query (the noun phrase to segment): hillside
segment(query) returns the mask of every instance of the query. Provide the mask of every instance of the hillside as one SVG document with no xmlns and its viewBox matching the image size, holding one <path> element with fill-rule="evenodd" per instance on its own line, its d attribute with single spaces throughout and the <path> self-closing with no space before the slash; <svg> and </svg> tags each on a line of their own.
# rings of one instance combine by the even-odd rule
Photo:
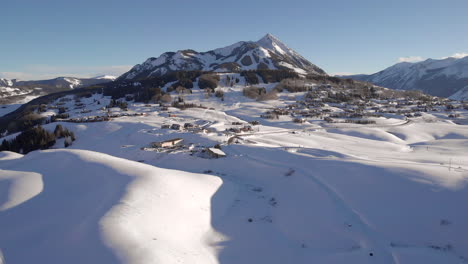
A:
<svg viewBox="0 0 468 264">
<path fill-rule="evenodd" d="M 420 90 L 426 93 L 436 96 L 449 97 L 456 93 L 468 85 L 468 57 L 460 58 L 449 57 L 444 59 L 428 59 L 424 61 L 415 63 L 405 62 L 399 63 L 379 72 L 369 75 L 357 75 L 345 76 L 348 78 L 370 82 L 384 87 L 401 90 Z M 468 99 L 464 97 L 458 99 Z"/>
<path fill-rule="evenodd" d="M 71 90 L 88 86 L 106 83 L 114 81 L 117 77 L 106 75 L 90 78 L 59 77 L 47 80 L 24 81 L 16 80 L 0 79 L 0 117 L 15 110 L 23 104 L 28 102 L 38 97 L 57 92 Z"/>
<path fill-rule="evenodd" d="M 48 263 L 219 263 L 226 264 L 249 263 L 345 263 L 349 264 L 378 263 L 468 263 L 467 225 L 468 213 L 459 209 L 468 196 L 466 149 L 468 145 L 467 112 L 459 103 L 448 113 L 442 99 L 425 97 L 365 100 L 370 104 L 361 105 L 361 97 L 347 98 L 364 88 L 351 86 L 343 87 L 323 84 L 323 79 L 297 84 L 308 89 L 300 92 L 279 91 L 276 99 L 261 101 L 244 96 L 244 79 L 231 86 L 225 81 L 241 75 L 221 73 L 218 89 L 224 91 L 223 101 L 196 86 L 183 98 L 187 109 L 178 104 L 140 103 L 129 100 L 125 105 L 115 106 L 110 96 L 97 93 L 79 98 L 72 94 L 53 99 L 41 115 L 49 117 L 58 114 L 57 106 L 66 108 L 69 118 L 42 125 L 51 132 L 58 123 L 75 132 L 77 140 L 68 148 L 63 150 L 63 142 L 58 140 L 52 150 L 30 152 L 26 155 L 0 152 L 0 188 L 4 194 L 0 200 L 0 254 L 4 263 L 30 263 L 38 259 Z M 173 147 L 157 147 L 152 143 L 181 138 L 183 142 Z M 215 158 L 206 150 L 218 144 L 225 157 Z M 257 85 L 270 92 L 278 83 L 261 83 Z M 96 116 L 110 116 L 109 120 L 97 120 Z M 267 112 L 279 113 L 277 117 L 269 118 Z M 17 135 L 13 134 L 2 138 L 9 140 Z M 376 89 L 375 95 L 385 91 Z M 114 107 L 101 108 L 112 103 Z"/>
</svg>

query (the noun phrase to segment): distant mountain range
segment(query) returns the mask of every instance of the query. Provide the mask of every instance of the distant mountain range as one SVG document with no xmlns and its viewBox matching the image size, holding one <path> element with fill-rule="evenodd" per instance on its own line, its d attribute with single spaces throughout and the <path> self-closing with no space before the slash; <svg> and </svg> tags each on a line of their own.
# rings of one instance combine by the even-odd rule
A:
<svg viewBox="0 0 468 264">
<path fill-rule="evenodd" d="M 428 59 L 424 61 L 414 63 L 404 62 L 399 63 L 374 74 L 366 75 L 363 74 L 359 75 L 341 76 L 343 77 L 370 82 L 380 86 L 400 90 L 420 90 L 426 93 L 436 96 L 447 97 L 458 100 L 468 100 L 468 57 L 458 58 L 449 57 L 444 59 Z"/>
<path fill-rule="evenodd" d="M 283 69 L 292 70 L 300 74 L 306 74 L 311 73 L 325 75 L 325 71 L 310 62 L 295 51 L 289 48 L 282 42 L 271 34 L 268 34 L 256 42 L 250 41 L 242 41 L 226 47 L 212 50 L 205 52 L 199 52 L 192 50 L 182 50 L 175 52 L 168 52 L 164 53 L 157 58 L 151 57 L 141 64 L 134 66 L 131 70 L 119 77 L 119 80 L 134 80 L 161 76 L 169 72 L 180 71 L 193 71 L 197 70 L 204 71 L 227 72 L 245 70 L 274 69 Z"/>
<path fill-rule="evenodd" d="M 86 78 L 64 77 L 60 77 L 52 79 L 45 80 L 23 81 L 18 80 L 14 79 L 12 80 L 4 79 L 0 79 L 0 87 L 26 87 L 35 86 L 39 87 L 44 86 L 48 86 L 58 88 L 68 89 L 72 89 L 86 86 L 115 80 L 117 78 L 114 76 L 107 75 L 98 76 L 93 78 Z"/>
<path fill-rule="evenodd" d="M 15 101 L 23 98 L 15 98 L 18 97 L 31 96 L 35 97 L 55 92 L 74 89 L 102 83 L 114 81 L 117 77 L 106 75 L 90 78 L 61 77 L 46 80 L 24 81 L 20 81 L 15 79 L 11 80 L 0 78 L 0 97 L 1 103 L 5 103 L 7 101 Z"/>
</svg>

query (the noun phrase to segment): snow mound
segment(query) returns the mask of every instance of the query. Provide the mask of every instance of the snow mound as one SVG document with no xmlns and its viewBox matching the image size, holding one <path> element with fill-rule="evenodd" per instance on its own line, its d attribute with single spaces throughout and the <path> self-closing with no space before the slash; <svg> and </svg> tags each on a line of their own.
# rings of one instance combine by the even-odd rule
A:
<svg viewBox="0 0 468 264">
<path fill-rule="evenodd" d="M 118 262 L 133 263 L 212 263 L 214 258 L 207 245 L 205 236 L 210 230 L 210 198 L 222 183 L 217 177 L 163 169 L 95 152 L 80 150 L 50 150 L 32 153 L 21 158 L 0 161 L 0 237 L 0 255 L 5 263 L 32 263 L 39 260 L 43 263 L 114 263 Z M 13 155 L 6 153 L 3 157 Z"/>
</svg>

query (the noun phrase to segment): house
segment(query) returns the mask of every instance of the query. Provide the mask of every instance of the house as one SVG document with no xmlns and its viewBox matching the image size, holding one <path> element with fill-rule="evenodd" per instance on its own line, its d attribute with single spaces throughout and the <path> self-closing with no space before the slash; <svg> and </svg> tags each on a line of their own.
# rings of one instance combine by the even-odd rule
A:
<svg viewBox="0 0 468 264">
<path fill-rule="evenodd" d="M 195 124 L 189 123 L 185 123 L 184 126 L 185 129 L 195 128 L 197 126 Z"/>
<path fill-rule="evenodd" d="M 179 124 L 172 124 L 170 128 L 176 130 L 180 130 L 181 129 L 181 125 Z"/>
<path fill-rule="evenodd" d="M 235 133 L 241 133 L 241 129 L 239 128 L 230 128 L 225 130 L 227 130 L 227 131 Z"/>
<path fill-rule="evenodd" d="M 170 148 L 175 146 L 183 142 L 183 139 L 181 138 L 176 138 L 172 139 L 159 142 L 153 142 L 151 143 L 152 147 L 158 148 L 159 147 L 166 148 Z"/>
<path fill-rule="evenodd" d="M 303 118 L 294 118 L 293 121 L 295 123 L 304 123 L 307 121 Z"/>
<path fill-rule="evenodd" d="M 206 151 L 210 157 L 217 158 L 226 157 L 226 154 L 220 149 L 212 147 L 213 148 L 207 148 Z"/>
<path fill-rule="evenodd" d="M 247 125 L 243 127 L 240 129 L 242 132 L 248 132 L 253 131 L 252 127 Z"/>
</svg>

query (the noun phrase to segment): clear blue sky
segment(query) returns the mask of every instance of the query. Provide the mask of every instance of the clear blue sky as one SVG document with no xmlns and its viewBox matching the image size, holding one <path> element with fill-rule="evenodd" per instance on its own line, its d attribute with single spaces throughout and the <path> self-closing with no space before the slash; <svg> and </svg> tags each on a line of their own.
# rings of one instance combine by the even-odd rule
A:
<svg viewBox="0 0 468 264">
<path fill-rule="evenodd" d="M 200 51 L 204 51 L 228 45 L 241 40 L 257 40 L 267 33 L 271 33 L 329 73 L 349 72 L 354 73 L 372 73 L 396 63 L 400 57 L 438 58 L 458 53 L 468 53 L 468 0 L 404 0 L 381 1 L 377 0 L 301 0 L 277 1 L 273 0 L 207 1 L 197 0 L 187 1 L 177 0 L 167 1 L 145 0 L 124 1 L 76 0 L 72 1 L 30 0 L 2 1 L 0 15 L 0 77 L 19 77 L 23 79 L 37 79 L 69 74 L 83 76 L 106 73 L 116 74 L 152 56 L 157 56 L 164 52 L 190 48 Z"/>
</svg>

